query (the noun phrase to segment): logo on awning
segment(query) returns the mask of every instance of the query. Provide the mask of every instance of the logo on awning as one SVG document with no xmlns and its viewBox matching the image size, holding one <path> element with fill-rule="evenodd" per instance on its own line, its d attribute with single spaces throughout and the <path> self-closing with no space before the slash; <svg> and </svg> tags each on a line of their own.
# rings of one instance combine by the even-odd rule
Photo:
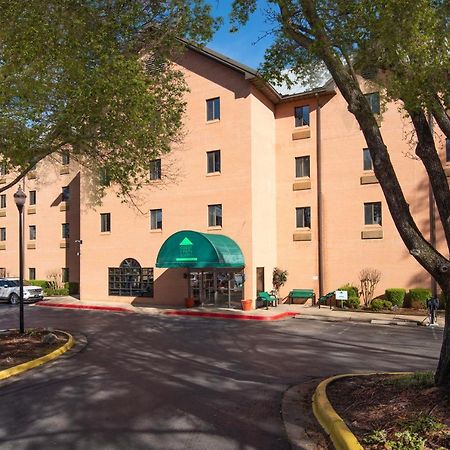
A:
<svg viewBox="0 0 450 450">
<path fill-rule="evenodd" d="M 197 257 L 193 257 L 193 248 L 194 244 L 186 237 L 180 242 L 179 247 L 179 254 L 180 256 L 176 258 L 177 263 L 178 262 L 193 262 L 197 261 Z"/>
</svg>

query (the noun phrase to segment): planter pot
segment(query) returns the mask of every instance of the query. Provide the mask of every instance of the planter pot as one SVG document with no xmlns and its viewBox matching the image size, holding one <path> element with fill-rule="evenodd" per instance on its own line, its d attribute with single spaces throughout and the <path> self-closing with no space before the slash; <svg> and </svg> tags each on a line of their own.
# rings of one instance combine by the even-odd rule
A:
<svg viewBox="0 0 450 450">
<path fill-rule="evenodd" d="M 185 299 L 185 307 L 188 308 L 192 308 L 194 305 L 194 298 L 188 297 L 186 298 Z"/>
<path fill-rule="evenodd" d="M 252 309 L 252 300 L 250 299 L 244 299 L 246 300 L 241 300 L 242 310 L 245 311 L 251 311 Z"/>
</svg>

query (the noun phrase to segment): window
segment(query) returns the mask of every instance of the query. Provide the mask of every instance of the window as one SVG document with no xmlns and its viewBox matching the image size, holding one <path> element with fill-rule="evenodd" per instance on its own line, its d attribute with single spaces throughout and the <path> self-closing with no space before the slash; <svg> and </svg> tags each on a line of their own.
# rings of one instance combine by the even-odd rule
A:
<svg viewBox="0 0 450 450">
<path fill-rule="evenodd" d="M 2 228 L 0 228 L 0 241 L 6 241 L 6 228 L 4 227 Z"/>
<path fill-rule="evenodd" d="M 160 180 L 161 178 L 161 159 L 157 159 L 150 161 L 150 167 L 149 176 L 150 180 Z"/>
<path fill-rule="evenodd" d="M 216 173 L 221 171 L 221 155 L 220 150 L 214 150 L 216 151 L 211 151 L 207 152 L 207 173 Z"/>
<path fill-rule="evenodd" d="M 100 186 L 110 186 L 111 182 L 111 179 L 110 174 L 107 168 L 101 168 L 99 172 L 99 182 Z"/>
<path fill-rule="evenodd" d="M 62 231 L 62 239 L 68 239 L 69 237 L 69 223 L 63 223 L 61 227 Z"/>
<path fill-rule="evenodd" d="M 62 268 L 61 276 L 63 284 L 69 282 L 69 268 Z"/>
<path fill-rule="evenodd" d="M 207 121 L 218 120 L 220 119 L 220 98 L 218 97 L 206 100 L 207 108 Z"/>
<path fill-rule="evenodd" d="M 66 186 L 62 188 L 62 201 L 65 202 L 69 201 L 70 197 L 70 190 L 69 186 Z"/>
<path fill-rule="evenodd" d="M 34 225 L 30 225 L 29 228 L 29 240 L 36 240 L 36 226 Z"/>
<path fill-rule="evenodd" d="M 373 164 L 369 149 L 368 148 L 364 148 L 363 151 L 363 170 L 368 171 L 373 171 Z"/>
<path fill-rule="evenodd" d="M 295 127 L 308 126 L 310 125 L 310 116 L 309 118 L 310 110 L 309 105 L 305 105 L 300 107 L 295 107 L 294 111 L 295 119 Z"/>
<path fill-rule="evenodd" d="M 365 225 L 382 225 L 382 215 L 381 202 L 372 202 L 370 203 L 364 203 L 364 221 Z"/>
<path fill-rule="evenodd" d="M 446 162 L 449 163 L 450 163 L 450 139 L 447 138 L 446 141 Z"/>
<path fill-rule="evenodd" d="M 63 151 L 61 155 L 61 164 L 64 165 L 69 165 L 70 161 L 70 157 L 69 152 L 65 151 Z"/>
<path fill-rule="evenodd" d="M 216 204 L 214 205 L 208 205 L 208 225 L 209 227 L 222 226 L 222 205 L 220 204 Z"/>
<path fill-rule="evenodd" d="M 3 176 L 8 174 L 8 169 L 6 163 L 0 163 L 0 176 Z"/>
<path fill-rule="evenodd" d="M 373 93 L 365 94 L 365 96 L 369 103 L 371 109 L 374 114 L 380 114 L 381 109 L 380 106 L 380 96 L 379 92 L 375 92 Z"/>
<path fill-rule="evenodd" d="M 295 175 L 297 178 L 304 177 L 310 177 L 310 156 L 305 156 L 301 157 L 296 157 L 295 160 Z"/>
<path fill-rule="evenodd" d="M 257 290 L 256 294 L 257 296 L 259 292 L 261 292 L 265 291 L 265 286 L 264 271 L 264 267 L 257 267 L 256 270 L 256 284 Z"/>
<path fill-rule="evenodd" d="M 6 194 L 2 194 L 1 196 L 0 194 L 0 208 L 6 208 Z"/>
<path fill-rule="evenodd" d="M 36 278 L 36 269 L 34 268 L 29 268 L 29 274 L 28 279 L 31 280 L 35 280 Z"/>
<path fill-rule="evenodd" d="M 300 208 L 296 208 L 296 228 L 311 228 L 311 208 L 309 207 L 298 207 Z"/>
<path fill-rule="evenodd" d="M 111 230 L 111 214 L 109 213 L 102 213 L 100 214 L 101 218 L 101 232 L 110 232 Z"/>
<path fill-rule="evenodd" d="M 132 258 L 128 258 L 121 262 L 120 267 L 110 268 L 108 270 L 108 294 L 118 296 L 143 297 L 153 297 L 153 268 L 142 268 L 139 263 L 139 262 Z"/>
<path fill-rule="evenodd" d="M 36 205 L 36 192 L 34 189 L 33 191 L 29 191 L 29 204 L 32 205 Z"/>
<path fill-rule="evenodd" d="M 154 230 L 158 230 L 162 229 L 162 209 L 152 209 L 154 210 L 150 210 L 150 229 Z"/>
</svg>

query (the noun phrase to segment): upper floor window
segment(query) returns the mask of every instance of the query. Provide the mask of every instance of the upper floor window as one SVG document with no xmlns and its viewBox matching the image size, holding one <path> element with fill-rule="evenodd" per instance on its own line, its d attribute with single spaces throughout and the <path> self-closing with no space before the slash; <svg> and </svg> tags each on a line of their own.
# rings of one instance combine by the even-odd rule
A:
<svg viewBox="0 0 450 450">
<path fill-rule="evenodd" d="M 109 213 L 102 213 L 100 214 L 101 218 L 101 232 L 110 232 L 111 230 L 111 214 Z"/>
<path fill-rule="evenodd" d="M 36 205 L 36 192 L 34 189 L 33 191 L 29 191 L 29 204 L 32 205 Z"/>
<path fill-rule="evenodd" d="M 69 282 L 69 268 L 62 268 L 62 274 L 61 272 L 62 282 L 65 283 Z"/>
<path fill-rule="evenodd" d="M 150 163 L 149 176 L 150 180 L 160 180 L 161 178 L 161 159 L 157 159 L 150 161 Z"/>
<path fill-rule="evenodd" d="M 309 105 L 303 105 L 305 106 L 295 107 L 294 111 L 295 119 L 295 127 L 308 126 L 310 125 L 310 109 Z"/>
<path fill-rule="evenodd" d="M 380 96 L 379 92 L 375 92 L 373 93 L 365 94 L 366 99 L 369 103 L 371 109 L 374 114 L 380 114 L 381 109 L 380 104 Z"/>
<path fill-rule="evenodd" d="M 446 162 L 449 163 L 450 161 L 450 139 L 447 138 L 446 141 Z"/>
<path fill-rule="evenodd" d="M 4 176 L 4 175 L 8 174 L 8 169 L 6 163 L 0 163 L 0 176 Z"/>
<path fill-rule="evenodd" d="M 34 225 L 30 225 L 29 228 L 29 240 L 36 240 L 36 226 Z"/>
<path fill-rule="evenodd" d="M 210 99 L 206 100 L 207 110 L 207 121 L 219 120 L 220 118 L 220 97 Z"/>
<path fill-rule="evenodd" d="M 154 210 L 150 210 L 150 229 L 155 230 L 161 230 L 162 228 L 162 209 L 152 209 Z"/>
<path fill-rule="evenodd" d="M 216 204 L 214 205 L 208 205 L 208 225 L 209 227 L 222 226 L 222 205 L 220 204 Z"/>
<path fill-rule="evenodd" d="M 6 208 L 6 194 L 2 194 L 1 196 L 0 194 L 0 208 Z"/>
<path fill-rule="evenodd" d="M 28 279 L 31 280 L 35 280 L 36 278 L 36 268 L 29 268 L 29 275 Z"/>
<path fill-rule="evenodd" d="M 69 165 L 70 161 L 70 157 L 69 152 L 65 151 L 63 151 L 61 155 L 61 164 L 64 165 Z"/>
<path fill-rule="evenodd" d="M 62 201 L 65 202 L 69 201 L 70 197 L 70 190 L 69 186 L 66 186 L 62 188 Z"/>
<path fill-rule="evenodd" d="M 304 177 L 310 177 L 310 156 L 305 156 L 301 157 L 296 157 L 295 160 L 295 175 L 297 178 Z"/>
<path fill-rule="evenodd" d="M 311 228 L 311 208 L 309 207 L 298 207 L 300 208 L 296 208 L 296 227 L 299 228 Z"/>
<path fill-rule="evenodd" d="M 371 202 L 369 203 L 364 203 L 364 221 L 365 225 L 382 225 L 382 211 L 381 202 Z"/>
<path fill-rule="evenodd" d="M 207 173 L 213 173 L 220 172 L 221 170 L 221 154 L 220 150 L 214 150 L 216 151 L 211 151 L 207 152 Z"/>
<path fill-rule="evenodd" d="M 4 227 L 0 228 L 0 241 L 6 241 L 6 229 L 7 228 Z"/>
<path fill-rule="evenodd" d="M 369 149 L 368 148 L 364 148 L 363 151 L 363 170 L 368 171 L 372 171 L 373 169 L 373 164 Z"/>
<path fill-rule="evenodd" d="M 68 239 L 69 237 L 69 223 L 63 223 L 62 226 L 61 231 L 62 229 L 62 239 Z"/>
</svg>

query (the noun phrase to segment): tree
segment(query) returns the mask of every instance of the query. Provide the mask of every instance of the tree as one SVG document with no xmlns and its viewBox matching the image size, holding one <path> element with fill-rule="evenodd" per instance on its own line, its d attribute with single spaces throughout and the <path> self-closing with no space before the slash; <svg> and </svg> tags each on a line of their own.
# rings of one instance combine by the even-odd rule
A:
<svg viewBox="0 0 450 450">
<path fill-rule="evenodd" d="M 450 190 L 434 141 L 430 117 L 434 116 L 437 124 L 446 137 L 450 139 L 450 120 L 448 113 L 450 98 L 450 4 L 443 0 L 269 0 L 267 13 L 274 26 L 275 42 L 267 51 L 262 70 L 267 78 L 280 82 L 293 83 L 284 74 L 293 72 L 301 77 L 310 76 L 316 68 L 326 67 L 360 126 L 374 163 L 374 171 L 382 189 L 392 217 L 399 233 L 410 253 L 438 283 L 446 298 L 446 321 L 440 359 L 435 378 L 437 385 L 450 385 L 450 262 L 422 234 L 412 216 L 393 167 L 379 127 L 360 86 L 360 75 L 374 80 L 383 87 L 386 98 L 400 102 L 411 120 L 416 140 L 415 152 L 425 167 L 448 245 L 450 251 Z M 256 7 L 256 0 L 234 0 L 232 17 L 236 25 L 244 24 Z"/>
<path fill-rule="evenodd" d="M 94 173 L 107 173 L 110 181 L 116 184 L 122 194 L 128 193 L 132 187 L 138 187 L 147 171 L 149 161 L 170 150 L 171 144 L 179 138 L 185 105 L 183 99 L 187 87 L 180 71 L 176 70 L 170 60 L 181 47 L 176 37 L 184 37 L 202 42 L 210 38 L 217 23 L 210 15 L 210 7 L 201 0 L 166 0 L 161 2 L 140 0 L 123 1 L 113 0 L 56 0 L 40 1 L 0 0 L 0 163 L 17 175 L 13 181 L 0 189 L 4 191 L 16 183 L 43 158 L 66 151 L 83 166 Z"/>
<path fill-rule="evenodd" d="M 381 272 L 376 269 L 370 268 L 365 268 L 360 271 L 359 277 L 361 290 L 360 289 L 360 293 L 363 299 L 365 307 L 369 307 L 371 303 L 376 285 L 378 284 L 381 278 Z"/>
</svg>

